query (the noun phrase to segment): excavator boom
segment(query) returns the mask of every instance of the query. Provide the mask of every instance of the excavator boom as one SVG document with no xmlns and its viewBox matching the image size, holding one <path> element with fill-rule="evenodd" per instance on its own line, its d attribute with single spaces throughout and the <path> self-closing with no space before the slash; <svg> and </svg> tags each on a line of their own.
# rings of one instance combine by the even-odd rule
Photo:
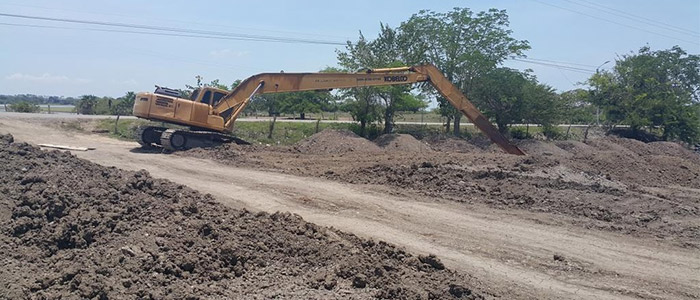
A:
<svg viewBox="0 0 700 300">
<path fill-rule="evenodd" d="M 189 132 L 168 130 L 161 128 L 151 128 L 140 131 L 139 141 L 143 145 L 158 144 L 173 150 L 185 149 L 192 145 L 208 145 L 227 138 L 223 134 L 232 131 L 235 121 L 255 94 L 277 93 L 316 90 L 394 85 L 430 82 L 435 89 L 493 141 L 509 154 L 525 155 L 520 149 L 509 142 L 467 98 L 459 89 L 455 86 L 432 64 L 409 67 L 372 69 L 362 72 L 354 73 L 263 73 L 247 78 L 225 96 L 218 90 L 199 92 L 196 99 L 189 100 L 160 94 L 140 93 L 134 105 L 134 115 L 143 118 L 189 126 L 198 130 Z"/>
<path fill-rule="evenodd" d="M 226 129 L 231 130 L 236 119 L 243 110 L 250 100 L 254 93 L 272 93 L 314 90 L 327 90 L 341 88 L 346 88 L 408 84 L 423 82 L 430 82 L 435 89 L 493 141 L 509 154 L 525 155 L 520 149 L 508 141 L 466 97 L 457 87 L 453 84 L 433 65 L 428 64 L 410 67 L 371 69 L 361 73 L 266 73 L 255 75 L 245 80 L 219 102 L 214 108 L 214 112 L 224 118 Z"/>
</svg>

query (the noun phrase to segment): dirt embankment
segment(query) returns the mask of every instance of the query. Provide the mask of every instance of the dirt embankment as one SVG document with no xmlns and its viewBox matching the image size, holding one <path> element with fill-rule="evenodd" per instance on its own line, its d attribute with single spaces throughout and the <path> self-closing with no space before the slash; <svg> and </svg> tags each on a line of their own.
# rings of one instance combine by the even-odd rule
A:
<svg viewBox="0 0 700 300">
<path fill-rule="evenodd" d="M 518 209 L 573 217 L 573 222 L 582 226 L 655 237 L 685 246 L 700 247 L 700 228 L 695 220 L 700 216 L 700 156 L 674 143 L 658 142 L 647 144 L 629 139 L 606 137 L 584 143 L 575 141 L 546 142 L 538 141 L 520 141 L 516 143 L 529 155 L 523 158 L 492 151 L 493 146 L 477 147 L 465 140 L 450 138 L 427 139 L 434 151 L 425 150 L 423 141 L 388 136 L 377 141 L 383 148 L 362 153 L 354 150 L 325 153 L 324 149 L 301 152 L 298 148 L 273 147 L 269 148 L 239 147 L 237 160 L 219 160 L 225 163 L 260 169 L 272 169 L 298 175 L 321 177 L 349 183 L 389 186 L 399 193 L 417 194 L 426 197 L 428 201 L 450 200 L 470 204 L 484 204 L 500 208 Z M 354 136 L 350 140 L 344 136 L 335 141 L 348 149 L 366 148 L 368 141 Z M 319 142 L 319 137 L 312 136 L 307 140 L 299 143 L 311 147 Z M 322 132 L 317 135 L 332 141 L 332 136 Z"/>
<path fill-rule="evenodd" d="M 59 151 L 43 151 L 23 143 L 11 143 L 11 137 L 3 135 L 0 150 L 0 218 L 2 225 L 0 236 L 0 254 L 4 263 L 0 273 L 2 296 L 10 299 L 29 298 L 55 299 L 72 297 L 105 299 L 131 297 L 150 299 L 245 298 L 390 298 L 458 298 L 477 299 L 482 297 L 472 291 L 473 278 L 446 269 L 435 256 L 416 256 L 383 242 L 364 239 L 332 229 L 314 225 L 288 213 L 256 213 L 228 208 L 216 203 L 211 197 L 165 180 L 155 179 L 144 172 L 131 172 L 100 166 Z"/>
</svg>

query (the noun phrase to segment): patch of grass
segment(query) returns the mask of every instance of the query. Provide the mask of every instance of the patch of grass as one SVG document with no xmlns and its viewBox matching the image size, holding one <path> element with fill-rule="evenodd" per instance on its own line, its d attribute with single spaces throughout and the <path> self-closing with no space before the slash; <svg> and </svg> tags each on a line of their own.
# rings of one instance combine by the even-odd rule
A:
<svg viewBox="0 0 700 300">
<path fill-rule="evenodd" d="M 158 126 L 162 126 L 162 123 L 143 120 L 137 119 L 120 119 L 117 127 L 115 132 L 115 127 L 116 117 L 112 118 L 103 119 L 99 120 L 96 126 L 96 130 L 103 131 L 111 137 L 123 140 L 135 141 L 135 134 L 136 128 L 143 125 Z M 165 127 L 170 127 L 167 123 Z"/>
<path fill-rule="evenodd" d="M 272 138 L 268 138 L 270 122 L 236 122 L 233 133 L 235 136 L 252 143 L 287 145 L 293 144 L 303 139 L 316 133 L 316 122 L 303 123 L 291 122 L 276 122 L 272 134 Z M 328 128 L 337 129 L 344 129 L 351 130 L 354 124 L 334 123 L 320 123 L 318 126 L 318 132 Z"/>
<path fill-rule="evenodd" d="M 60 106 L 62 107 L 57 107 L 51 106 L 50 111 L 52 113 L 70 113 L 74 112 L 74 107 L 66 107 Z M 41 106 L 41 112 L 44 113 L 48 113 L 49 111 L 48 107 L 44 106 Z"/>
<path fill-rule="evenodd" d="M 398 112 L 394 120 L 396 122 L 421 122 L 431 123 L 444 122 L 444 118 L 438 114 L 430 112 L 422 113 L 402 112 Z"/>
</svg>

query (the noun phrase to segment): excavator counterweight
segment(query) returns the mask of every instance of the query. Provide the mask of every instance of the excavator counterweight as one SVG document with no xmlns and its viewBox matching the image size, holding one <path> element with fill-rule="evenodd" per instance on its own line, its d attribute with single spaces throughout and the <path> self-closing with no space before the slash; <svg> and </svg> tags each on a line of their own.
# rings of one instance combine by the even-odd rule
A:
<svg viewBox="0 0 700 300">
<path fill-rule="evenodd" d="M 173 151 L 230 141 L 240 142 L 229 134 L 233 128 L 235 121 L 255 94 L 259 94 L 362 87 L 396 85 L 430 82 L 435 89 L 495 143 L 508 153 L 518 155 L 525 155 L 521 150 L 509 142 L 467 98 L 459 89 L 455 86 L 434 66 L 429 64 L 410 67 L 372 69 L 358 73 L 263 73 L 252 76 L 244 80 L 230 92 L 209 87 L 201 88 L 195 91 L 190 99 L 181 98 L 168 93 L 141 93 L 137 94 L 133 112 L 136 117 L 187 126 L 193 130 L 168 130 L 161 128 L 142 128 L 138 137 L 140 143 L 145 146 L 156 144 Z M 162 134 L 159 139 L 154 138 L 158 133 Z"/>
</svg>

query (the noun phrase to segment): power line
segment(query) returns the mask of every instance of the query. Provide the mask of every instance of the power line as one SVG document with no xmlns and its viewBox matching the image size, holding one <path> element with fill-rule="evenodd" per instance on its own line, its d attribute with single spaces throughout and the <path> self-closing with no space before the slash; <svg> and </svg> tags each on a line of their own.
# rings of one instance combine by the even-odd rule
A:
<svg viewBox="0 0 700 300">
<path fill-rule="evenodd" d="M 564 70 L 585 74 L 591 75 L 592 74 L 596 72 L 593 70 L 574 67 L 557 64 L 549 63 L 534 61 L 526 59 L 518 58 L 514 58 L 511 60 L 532 64 L 539 65 L 556 68 L 560 70 Z"/>
<path fill-rule="evenodd" d="M 568 0 L 564 0 L 573 4 L 589 8 L 609 14 L 625 18 L 633 21 L 642 23 L 656 27 L 665 30 L 673 31 L 681 34 L 688 35 L 695 37 L 700 37 L 700 34 L 695 33 L 692 31 L 678 27 L 659 22 L 657 22 L 647 18 L 641 17 L 627 13 L 626 12 L 605 6 L 600 5 L 589 1 L 581 0 L 582 4 L 576 1 Z M 589 5 L 582 3 L 587 3 L 591 5 Z"/>
<path fill-rule="evenodd" d="M 8 23 L 0 22 L 0 25 L 8 26 L 23 27 L 40 28 L 55 29 L 78 30 L 89 31 L 106 32 L 121 33 L 140 34 L 162 36 L 187 37 L 194 38 L 216 39 L 223 40 L 257 41 L 268 42 L 273 42 L 268 40 L 263 39 L 245 38 L 230 37 L 214 36 L 204 35 L 186 34 L 182 34 L 159 32 L 134 31 L 128 30 L 105 29 L 93 28 L 82 28 L 70 27 L 54 26 L 42 25 L 26 24 Z M 277 42 L 285 42 L 283 41 L 274 41 Z"/>
<path fill-rule="evenodd" d="M 139 34 L 162 36 L 187 37 L 194 38 L 216 39 L 231 40 L 258 41 L 267 41 L 269 40 L 264 40 L 248 38 L 224 37 L 203 35 L 170 33 L 160 32 L 133 31 L 129 30 L 104 29 L 96 28 L 81 28 L 43 25 L 8 23 L 0 22 L 0 26 L 11 26 L 36 28 L 57 29 L 108 32 L 120 33 Z M 577 65 L 587 67 L 595 67 L 591 65 L 563 62 L 543 59 L 529 58 L 516 59 L 518 58 L 512 60 L 533 64 L 557 68 L 563 70 L 587 74 L 593 74 L 594 70 L 572 66 Z"/>
<path fill-rule="evenodd" d="M 585 13 L 575 10 L 556 5 L 541 1 L 537 0 L 530 0 L 538 3 L 545 5 L 553 7 L 572 12 L 600 20 L 618 25 L 653 34 L 688 43 L 695 45 L 698 43 L 696 42 L 690 41 L 664 34 L 651 31 L 641 28 L 618 22 L 604 18 L 589 14 Z"/>
<path fill-rule="evenodd" d="M 587 67 L 591 67 L 595 68 L 597 66 L 593 65 L 583 64 L 566 62 L 556 61 L 552 60 L 542 59 L 527 57 L 528 60 L 539 61 L 550 63 L 562 64 L 569 65 Z"/>
<path fill-rule="evenodd" d="M 345 45 L 344 42 L 295 38 L 247 34 L 200 30 L 176 28 L 172 27 L 156 26 L 124 23 L 110 22 L 94 21 L 71 19 L 34 16 L 13 14 L 0 13 L 0 16 L 15 18 L 30 19 L 36 20 L 83 24 L 138 29 L 172 32 L 213 36 L 220 36 L 258 40 L 262 40 L 274 42 L 303 43 L 314 44 L 337 45 Z"/>
<path fill-rule="evenodd" d="M 608 10 L 618 12 L 622 14 L 630 17 L 639 19 L 658 24 L 658 26 L 664 26 L 664 27 L 677 29 L 677 30 L 692 34 L 696 36 L 700 36 L 700 32 L 695 31 L 688 29 L 676 26 L 648 18 L 630 13 L 622 10 L 617 9 L 607 6 L 590 1 L 582 0 L 578 0 L 585 3 L 586 3 Z M 668 29 L 671 30 L 673 29 Z"/>
<path fill-rule="evenodd" d="M 296 34 L 310 36 L 326 37 L 346 39 L 348 38 L 343 36 L 312 33 L 306 33 L 290 31 L 250 28 L 231 26 L 210 23 L 194 22 L 191 20 L 187 20 L 188 24 L 194 24 L 208 26 L 224 27 L 239 30 L 249 30 L 278 33 L 289 34 Z M 85 14 L 90 14 L 106 16 L 110 16 L 134 18 L 135 16 L 131 15 L 112 13 L 99 13 L 87 11 L 75 10 L 71 10 L 63 8 L 55 8 L 24 4 L 6 3 L 2 3 L 5 5 L 34 8 L 48 10 L 52 10 Z M 162 18 L 158 18 L 148 17 L 152 20 L 159 20 L 169 22 L 173 22 L 182 23 L 182 20 L 177 20 Z"/>
</svg>

